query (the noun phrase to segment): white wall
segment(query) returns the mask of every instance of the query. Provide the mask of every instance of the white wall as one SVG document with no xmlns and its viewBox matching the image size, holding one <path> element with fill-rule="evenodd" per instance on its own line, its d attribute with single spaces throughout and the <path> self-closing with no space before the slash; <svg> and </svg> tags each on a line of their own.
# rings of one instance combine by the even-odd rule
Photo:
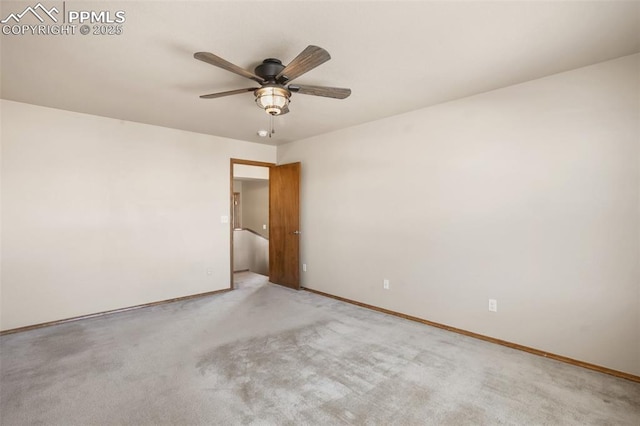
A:
<svg viewBox="0 0 640 426">
<path fill-rule="evenodd" d="M 245 230 L 239 229 L 235 229 L 233 232 L 234 243 L 233 248 L 233 271 L 236 272 L 250 270 L 252 251 L 253 248 L 252 241 L 255 235 Z"/>
<path fill-rule="evenodd" d="M 0 326 L 3 330 L 177 297 L 228 288 L 230 283 L 229 224 L 221 224 L 221 216 L 229 216 L 230 158 L 275 162 L 275 147 L 46 108 L 2 100 L 2 253 Z"/>
<path fill-rule="evenodd" d="M 260 180 L 258 181 L 246 181 L 243 183 L 242 204 L 242 227 L 250 229 L 267 238 L 269 237 L 269 180 Z M 265 224 L 267 229 L 262 229 Z"/>
<path fill-rule="evenodd" d="M 278 150 L 278 164 L 302 161 L 302 260 L 309 267 L 302 277 L 303 286 L 630 373 L 640 375 L 639 176 L 639 55 L 634 55 L 281 146 Z M 498 299 L 498 313 L 488 313 L 487 299 Z M 382 279 L 389 278 L 392 289 L 383 291 Z"/>
<path fill-rule="evenodd" d="M 269 180 L 269 168 L 264 166 L 258 166 L 242 164 L 234 164 L 234 177 L 240 179 L 248 179 Z"/>
<path fill-rule="evenodd" d="M 269 261 L 269 243 L 267 239 L 248 230 L 241 230 L 234 230 L 234 255 L 233 259 L 234 263 L 233 271 L 244 271 L 249 270 L 258 274 L 269 275 L 268 265 Z"/>
</svg>

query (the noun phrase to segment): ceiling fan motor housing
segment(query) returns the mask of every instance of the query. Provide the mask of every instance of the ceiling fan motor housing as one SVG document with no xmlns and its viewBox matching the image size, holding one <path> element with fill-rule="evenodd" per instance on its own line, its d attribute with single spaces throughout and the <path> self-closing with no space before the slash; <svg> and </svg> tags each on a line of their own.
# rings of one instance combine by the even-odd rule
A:
<svg viewBox="0 0 640 426">
<path fill-rule="evenodd" d="M 275 58 L 267 58 L 260 65 L 255 68 L 255 74 L 263 78 L 268 82 L 274 82 L 277 75 L 285 68 L 281 61 Z"/>
</svg>

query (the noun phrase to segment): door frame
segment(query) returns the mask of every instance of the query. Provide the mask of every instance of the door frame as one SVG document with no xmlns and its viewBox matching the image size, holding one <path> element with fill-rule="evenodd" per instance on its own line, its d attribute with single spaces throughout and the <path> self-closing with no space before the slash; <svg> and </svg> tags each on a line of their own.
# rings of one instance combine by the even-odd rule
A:
<svg viewBox="0 0 640 426">
<path fill-rule="evenodd" d="M 230 284 L 229 289 L 234 290 L 234 236 L 233 205 L 234 197 L 233 193 L 234 165 L 237 164 L 253 166 L 266 167 L 271 171 L 271 168 L 277 165 L 273 163 L 232 158 L 230 160 L 230 198 L 229 202 L 230 208 L 230 216 L 231 220 L 229 220 L 230 236 Z"/>
</svg>

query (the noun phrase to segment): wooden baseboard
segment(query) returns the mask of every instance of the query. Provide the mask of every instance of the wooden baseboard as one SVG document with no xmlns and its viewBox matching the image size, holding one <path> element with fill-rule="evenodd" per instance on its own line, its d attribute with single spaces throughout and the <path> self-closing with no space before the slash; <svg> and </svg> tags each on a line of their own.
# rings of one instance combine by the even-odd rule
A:
<svg viewBox="0 0 640 426">
<path fill-rule="evenodd" d="M 0 336 L 22 332 L 76 321 L 104 316 L 119 313 L 145 308 L 186 300 L 203 297 L 230 291 L 232 289 L 224 289 L 175 298 L 138 305 L 96 313 L 69 318 L 26 326 L 2 331 L 0 331 Z"/>
<path fill-rule="evenodd" d="M 529 353 L 595 371 L 613 376 L 640 383 L 640 376 L 635 375 L 585 362 L 560 355 L 555 354 L 518 344 L 453 327 L 420 318 L 356 301 L 316 290 L 303 287 L 302 289 L 316 294 L 369 309 L 402 318 L 467 336 Z"/>
</svg>

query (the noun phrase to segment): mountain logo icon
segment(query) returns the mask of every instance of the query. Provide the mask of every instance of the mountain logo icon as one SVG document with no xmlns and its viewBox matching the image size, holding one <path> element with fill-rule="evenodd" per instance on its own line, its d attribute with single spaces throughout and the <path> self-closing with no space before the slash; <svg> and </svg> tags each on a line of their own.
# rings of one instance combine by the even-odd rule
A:
<svg viewBox="0 0 640 426">
<path fill-rule="evenodd" d="M 58 21 L 54 14 L 58 14 L 59 10 L 55 7 L 48 9 L 41 4 L 43 3 L 38 3 L 35 7 L 30 6 L 26 7 L 21 13 L 11 13 L 4 19 L 0 23 L 5 24 L 12 20 L 16 22 L 14 23 L 19 23 L 22 18 L 26 15 L 30 14 L 34 16 L 42 23 L 46 22 L 45 21 L 44 17 L 50 18 L 53 22 L 57 23 Z"/>
</svg>

